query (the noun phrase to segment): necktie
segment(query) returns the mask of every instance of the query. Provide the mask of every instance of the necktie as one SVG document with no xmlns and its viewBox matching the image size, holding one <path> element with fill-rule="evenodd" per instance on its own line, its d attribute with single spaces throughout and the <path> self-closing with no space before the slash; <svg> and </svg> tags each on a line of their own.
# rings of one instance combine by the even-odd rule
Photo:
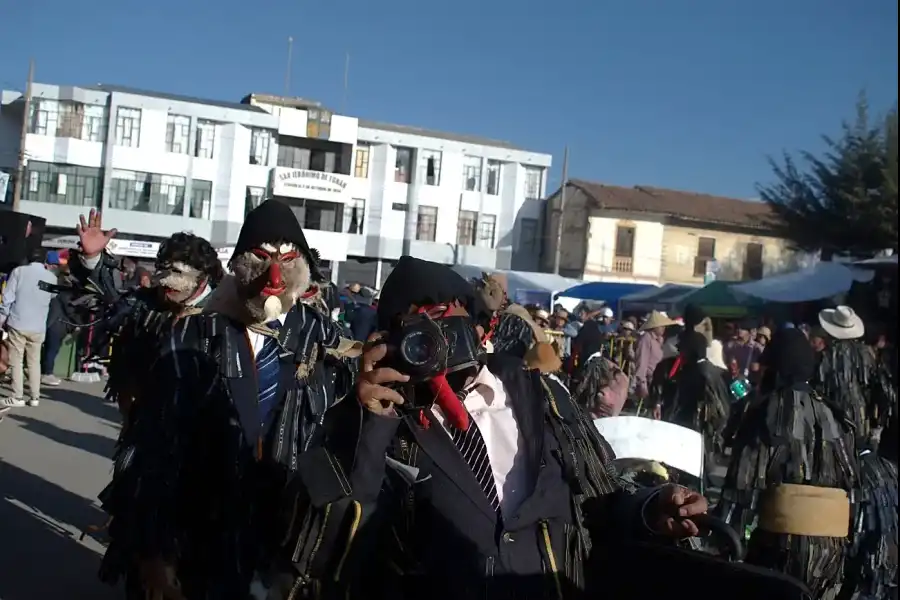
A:
<svg viewBox="0 0 900 600">
<path fill-rule="evenodd" d="M 278 358 L 280 348 L 277 338 L 266 335 L 262 348 L 256 357 L 256 372 L 258 384 L 258 408 L 260 423 L 264 423 L 276 403 L 280 370 Z M 275 320 L 266 324 L 269 328 L 277 331 L 281 326 L 280 321 Z"/>
<path fill-rule="evenodd" d="M 468 431 L 464 431 L 453 426 L 448 426 L 451 437 L 459 452 L 470 468 L 489 502 L 495 510 L 499 510 L 500 504 L 498 494 L 485 443 L 479 429 L 473 419 L 470 419 Z M 459 401 L 463 401 L 466 394 L 462 394 Z"/>
</svg>

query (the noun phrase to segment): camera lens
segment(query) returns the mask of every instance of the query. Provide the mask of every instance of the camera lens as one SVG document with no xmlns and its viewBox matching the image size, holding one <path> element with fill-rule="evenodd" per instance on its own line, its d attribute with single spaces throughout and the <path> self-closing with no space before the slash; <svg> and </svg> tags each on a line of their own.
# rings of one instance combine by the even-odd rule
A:
<svg viewBox="0 0 900 600">
<path fill-rule="evenodd" d="M 409 364 L 415 366 L 421 366 L 426 364 L 433 359 L 437 351 L 437 343 L 433 336 L 426 332 L 419 331 L 410 333 L 410 334 L 404 337 L 400 345 L 400 351 L 405 361 Z"/>
</svg>

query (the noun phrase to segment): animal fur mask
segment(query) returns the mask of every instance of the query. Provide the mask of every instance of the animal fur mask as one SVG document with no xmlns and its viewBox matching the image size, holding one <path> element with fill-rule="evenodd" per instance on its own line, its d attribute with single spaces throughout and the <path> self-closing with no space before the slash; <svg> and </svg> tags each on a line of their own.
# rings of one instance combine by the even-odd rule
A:
<svg viewBox="0 0 900 600">
<path fill-rule="evenodd" d="M 283 242 L 263 243 L 248 251 L 236 255 L 232 258 L 231 265 L 242 301 L 249 316 L 259 324 L 271 321 L 288 312 L 310 285 L 311 271 L 308 261 L 297 245 Z"/>
</svg>

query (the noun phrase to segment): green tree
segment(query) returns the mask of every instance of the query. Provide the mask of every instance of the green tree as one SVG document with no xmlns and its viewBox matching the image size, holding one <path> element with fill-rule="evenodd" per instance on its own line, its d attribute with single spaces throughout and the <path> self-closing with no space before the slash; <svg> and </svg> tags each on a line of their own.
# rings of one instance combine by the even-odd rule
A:
<svg viewBox="0 0 900 600">
<path fill-rule="evenodd" d="M 884 120 L 872 123 L 865 97 L 861 96 L 857 106 L 857 114 L 854 123 L 843 123 L 841 137 L 835 138 L 824 136 L 826 150 L 820 157 L 808 152 L 801 153 L 799 162 L 788 154 L 784 154 L 782 164 L 770 159 L 776 181 L 772 184 L 758 187 L 761 198 L 771 206 L 776 217 L 773 224 L 786 239 L 802 250 L 821 251 L 826 256 L 841 253 L 870 255 L 885 249 L 898 250 L 898 181 L 897 108 L 892 109 Z"/>
</svg>

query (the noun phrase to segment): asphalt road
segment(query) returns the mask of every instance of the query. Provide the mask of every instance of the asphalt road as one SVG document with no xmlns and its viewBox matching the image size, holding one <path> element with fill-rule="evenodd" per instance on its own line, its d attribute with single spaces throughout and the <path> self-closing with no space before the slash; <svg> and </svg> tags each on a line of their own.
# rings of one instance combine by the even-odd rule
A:
<svg viewBox="0 0 900 600">
<path fill-rule="evenodd" d="M 97 494 L 108 483 L 113 448 L 119 422 L 116 407 L 102 402 L 102 384 L 83 384 L 64 382 L 59 388 L 44 388 L 44 397 L 39 407 L 11 409 L 0 424 L 0 577 L 0 600 L 39 600 L 57 598 L 72 600 L 109 600 L 121 597 L 121 592 L 99 582 L 96 575 L 103 547 L 89 536 L 81 543 L 78 538 L 84 528 L 104 523 L 105 516 L 96 503 Z M 0 391 L 5 396 L 9 390 L 4 385 Z"/>
<path fill-rule="evenodd" d="M 63 383 L 59 388 L 44 388 L 44 398 L 39 407 L 12 409 L 0 424 L 0 573 L 0 600 L 40 600 L 54 598 L 70 600 L 110 600 L 121 597 L 121 593 L 99 582 L 96 575 L 103 546 L 91 537 L 79 538 L 85 528 L 102 524 L 106 516 L 97 506 L 96 496 L 109 480 L 112 453 L 119 422 L 117 408 L 102 401 L 102 384 Z M 717 481 L 725 474 L 721 465 L 713 472 Z M 714 500 L 718 490 L 712 489 L 709 495 Z M 3 385 L 0 393 L 7 394 L 7 388 Z"/>
</svg>

